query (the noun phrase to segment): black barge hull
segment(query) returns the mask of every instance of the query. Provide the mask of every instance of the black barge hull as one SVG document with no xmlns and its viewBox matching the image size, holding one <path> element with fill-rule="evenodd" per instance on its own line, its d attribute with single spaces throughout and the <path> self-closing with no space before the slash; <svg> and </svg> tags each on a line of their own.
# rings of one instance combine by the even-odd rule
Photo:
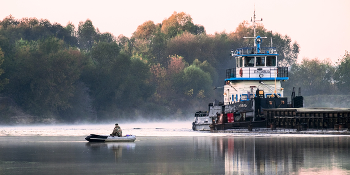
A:
<svg viewBox="0 0 350 175">
<path fill-rule="evenodd" d="M 245 128 L 252 131 L 252 128 L 269 128 L 273 130 L 277 128 L 296 129 L 300 131 L 310 129 L 327 129 L 331 128 L 335 130 L 339 130 L 350 129 L 350 108 L 269 108 L 267 109 L 263 109 L 263 120 L 250 122 L 248 121 L 244 122 L 224 123 L 226 122 L 219 123 L 215 123 L 211 125 L 211 131 L 218 130 L 237 129 L 241 129 Z M 227 116 L 223 115 L 224 119 Z"/>
</svg>

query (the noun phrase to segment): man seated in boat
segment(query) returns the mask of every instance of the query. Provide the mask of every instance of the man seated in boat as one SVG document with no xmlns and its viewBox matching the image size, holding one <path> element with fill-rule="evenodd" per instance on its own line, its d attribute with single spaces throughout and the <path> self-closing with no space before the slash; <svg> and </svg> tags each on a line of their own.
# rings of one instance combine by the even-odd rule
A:
<svg viewBox="0 0 350 175">
<path fill-rule="evenodd" d="M 115 125 L 115 127 L 113 131 L 110 135 L 111 136 L 115 136 L 122 137 L 122 130 L 118 124 L 117 122 Z"/>
</svg>

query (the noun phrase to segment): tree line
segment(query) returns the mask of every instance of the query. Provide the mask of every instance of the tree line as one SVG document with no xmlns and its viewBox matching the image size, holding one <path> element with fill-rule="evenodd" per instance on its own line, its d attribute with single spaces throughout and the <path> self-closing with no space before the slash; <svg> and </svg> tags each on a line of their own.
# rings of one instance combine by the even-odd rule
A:
<svg viewBox="0 0 350 175">
<path fill-rule="evenodd" d="M 313 59 L 305 58 L 299 63 L 295 63 L 291 65 L 290 70 L 290 80 L 284 83 L 287 88 L 287 92 L 292 91 L 292 87 L 301 87 L 302 95 L 310 96 L 317 95 L 350 95 L 350 72 L 349 74 L 350 66 L 350 53 L 346 50 L 345 53 L 334 65 L 330 59 L 320 60 L 316 58 Z"/>
<path fill-rule="evenodd" d="M 171 16 L 156 24 L 152 21 L 147 21 L 137 27 L 131 37 L 120 35 L 116 37 L 109 32 L 101 33 L 88 18 L 85 22 L 80 22 L 77 28 L 69 22 L 66 26 L 56 23 L 52 23 L 45 19 L 28 18 L 16 19 L 11 15 L 0 21 L 0 110 L 2 123 L 13 123 L 20 115 L 33 118 L 33 122 L 42 122 L 48 119 L 53 119 L 60 122 L 101 121 L 121 119 L 128 119 L 132 120 L 141 117 L 151 120 L 166 119 L 186 119 L 198 110 L 206 110 L 208 103 L 217 99 L 222 100 L 222 92 L 213 88 L 224 84 L 225 69 L 234 67 L 234 60 L 229 57 L 230 50 L 236 48 L 253 44 L 253 40 L 247 40 L 242 37 L 254 35 L 252 25 L 245 21 L 239 24 L 235 31 L 230 33 L 223 32 L 212 35 L 206 34 L 205 27 L 194 23 L 190 15 L 183 12 L 174 12 Z M 292 41 L 289 36 L 269 31 L 259 24 L 256 30 L 258 35 L 273 38 L 273 44 L 279 52 L 279 65 L 291 67 L 290 80 L 286 82 L 287 90 L 294 86 L 301 86 L 313 92 L 311 87 L 320 87 L 320 83 L 328 84 L 322 86 L 323 90 L 318 93 L 330 93 L 328 88 L 333 88 L 333 93 L 345 90 L 349 93 L 346 87 L 349 82 L 346 70 L 349 66 L 349 56 L 348 52 L 336 67 L 324 62 L 313 60 L 305 60 L 300 64 L 296 63 L 299 51 L 299 44 Z M 309 86 L 310 81 L 303 80 L 297 76 L 308 75 L 315 83 Z M 269 46 L 270 42 L 266 40 L 262 45 Z"/>
</svg>

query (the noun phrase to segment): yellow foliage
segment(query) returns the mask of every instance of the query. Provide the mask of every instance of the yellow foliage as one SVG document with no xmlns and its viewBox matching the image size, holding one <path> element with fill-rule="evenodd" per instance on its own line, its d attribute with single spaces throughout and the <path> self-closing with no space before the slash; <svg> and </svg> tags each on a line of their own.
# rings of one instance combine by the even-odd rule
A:
<svg viewBox="0 0 350 175">
<path fill-rule="evenodd" d="M 188 21 L 191 22 L 192 22 L 192 18 L 187 14 L 183 12 L 178 13 L 175 11 L 169 18 L 162 21 L 162 27 L 161 29 L 162 33 L 168 34 L 168 30 L 171 26 L 172 27 L 178 28 L 180 26 L 184 26 Z"/>
<path fill-rule="evenodd" d="M 200 90 L 197 95 L 197 98 L 205 98 L 205 95 L 204 90 Z"/>
<path fill-rule="evenodd" d="M 190 90 L 185 93 L 185 94 L 189 96 L 192 96 L 193 94 L 193 89 Z"/>
<path fill-rule="evenodd" d="M 153 34 L 156 29 L 156 26 L 153 21 L 150 20 L 143 23 L 143 24 L 138 26 L 136 31 L 133 33 L 133 37 L 140 39 L 149 39 L 152 34 Z"/>
</svg>

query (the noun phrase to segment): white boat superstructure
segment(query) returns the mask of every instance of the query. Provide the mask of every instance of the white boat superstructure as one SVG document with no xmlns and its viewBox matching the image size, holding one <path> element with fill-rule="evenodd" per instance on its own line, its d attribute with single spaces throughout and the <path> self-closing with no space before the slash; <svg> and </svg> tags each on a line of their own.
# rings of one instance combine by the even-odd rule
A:
<svg viewBox="0 0 350 175">
<path fill-rule="evenodd" d="M 274 54 L 266 53 L 249 54 L 245 55 L 238 55 L 242 53 L 236 51 L 232 56 L 237 55 L 236 59 L 236 64 L 235 68 L 229 69 L 226 72 L 226 83 L 224 86 L 224 104 L 226 105 L 242 101 L 246 101 L 253 98 L 257 96 L 256 92 L 258 89 L 264 91 L 264 98 L 268 98 L 276 96 L 283 97 L 283 89 L 281 85 L 281 81 L 288 80 L 288 67 L 277 67 L 277 54 L 274 50 Z"/>
</svg>

